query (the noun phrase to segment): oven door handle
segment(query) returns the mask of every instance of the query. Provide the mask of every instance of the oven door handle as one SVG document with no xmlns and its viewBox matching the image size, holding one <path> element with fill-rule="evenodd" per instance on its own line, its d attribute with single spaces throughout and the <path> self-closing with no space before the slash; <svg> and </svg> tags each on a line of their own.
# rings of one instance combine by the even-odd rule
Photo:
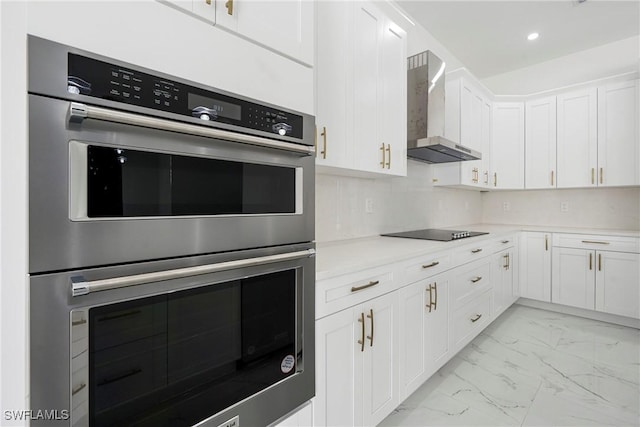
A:
<svg viewBox="0 0 640 427">
<path fill-rule="evenodd" d="M 278 262 L 310 257 L 314 256 L 316 252 L 314 248 L 306 250 L 286 253 L 246 259 L 230 261 L 212 264 L 148 273 L 105 279 L 91 281 L 87 281 L 81 276 L 71 277 L 72 286 L 71 293 L 73 297 L 85 295 L 90 293 L 115 289 L 143 284 L 211 273 Z"/>
<path fill-rule="evenodd" d="M 69 111 L 69 122 L 80 123 L 85 119 L 91 119 L 107 121 L 156 129 L 225 140 L 300 153 L 304 155 L 313 155 L 314 147 L 275 140 L 218 129 L 168 120 L 126 112 L 102 108 L 71 101 Z"/>
</svg>

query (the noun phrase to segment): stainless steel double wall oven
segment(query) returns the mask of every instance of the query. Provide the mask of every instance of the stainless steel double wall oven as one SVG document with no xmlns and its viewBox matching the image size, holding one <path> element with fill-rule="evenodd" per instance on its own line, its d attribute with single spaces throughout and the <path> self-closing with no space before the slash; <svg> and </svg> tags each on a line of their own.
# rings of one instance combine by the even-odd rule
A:
<svg viewBox="0 0 640 427">
<path fill-rule="evenodd" d="M 158 426 L 223 425 L 267 425 L 314 396 L 314 198 L 313 117 L 31 36 L 29 42 L 29 144 L 30 393 L 32 410 L 57 410 L 58 420 L 32 421 L 36 425 L 109 426 L 114 425 Z"/>
</svg>

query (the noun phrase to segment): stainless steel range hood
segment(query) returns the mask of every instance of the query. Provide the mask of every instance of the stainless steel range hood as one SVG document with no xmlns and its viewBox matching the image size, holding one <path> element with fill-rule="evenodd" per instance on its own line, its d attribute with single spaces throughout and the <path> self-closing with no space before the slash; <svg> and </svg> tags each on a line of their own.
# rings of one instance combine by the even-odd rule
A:
<svg viewBox="0 0 640 427">
<path fill-rule="evenodd" d="M 429 163 L 442 163 L 481 159 L 481 153 L 461 145 L 444 137 L 445 103 L 445 63 L 429 50 L 408 58 L 408 87 L 407 94 L 408 102 L 407 111 L 408 127 L 407 136 L 408 140 L 407 153 L 408 157 Z"/>
</svg>

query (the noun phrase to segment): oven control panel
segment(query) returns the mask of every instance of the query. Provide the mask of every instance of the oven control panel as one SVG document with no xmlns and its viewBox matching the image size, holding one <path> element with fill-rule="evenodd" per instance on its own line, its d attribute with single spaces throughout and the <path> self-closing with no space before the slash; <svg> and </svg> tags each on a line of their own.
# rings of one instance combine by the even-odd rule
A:
<svg viewBox="0 0 640 427">
<path fill-rule="evenodd" d="M 69 53 L 68 62 L 67 92 L 150 108 L 196 118 L 206 122 L 220 122 L 265 132 L 280 136 L 284 136 L 302 139 L 303 131 L 303 116 L 222 93 L 186 84 L 80 55 Z"/>
</svg>

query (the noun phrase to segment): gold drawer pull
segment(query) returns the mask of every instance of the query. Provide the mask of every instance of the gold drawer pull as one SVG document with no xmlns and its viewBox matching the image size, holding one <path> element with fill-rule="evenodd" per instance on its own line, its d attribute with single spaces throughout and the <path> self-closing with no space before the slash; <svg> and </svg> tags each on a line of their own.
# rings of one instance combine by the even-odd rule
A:
<svg viewBox="0 0 640 427">
<path fill-rule="evenodd" d="M 472 250 L 470 251 L 473 253 L 478 253 L 482 251 L 484 249 L 479 248 L 478 249 Z"/>
<path fill-rule="evenodd" d="M 475 278 L 471 279 L 471 280 L 472 283 L 476 283 L 481 280 L 482 280 L 482 277 L 480 276 L 476 276 Z"/>
<path fill-rule="evenodd" d="M 439 265 L 439 261 L 434 261 L 429 264 L 425 265 L 422 265 L 422 268 L 425 269 L 433 267 Z"/>
<path fill-rule="evenodd" d="M 475 318 L 470 319 L 471 322 L 474 323 L 479 320 L 482 316 L 482 314 L 477 314 Z"/>
<path fill-rule="evenodd" d="M 359 291 L 364 289 L 369 288 L 376 285 L 380 283 L 379 279 L 375 281 L 370 281 L 368 284 L 356 287 L 352 287 L 350 292 L 354 292 Z"/>
<path fill-rule="evenodd" d="M 589 270 L 592 270 L 592 255 L 594 254 L 590 253 L 589 254 Z"/>
<path fill-rule="evenodd" d="M 382 153 L 382 160 L 380 163 L 381 168 L 384 169 L 385 169 L 386 163 L 386 156 L 385 145 L 386 144 L 382 143 L 380 149 L 380 150 Z"/>
<path fill-rule="evenodd" d="M 437 282 L 434 282 L 434 298 L 433 307 L 434 311 L 437 310 L 437 303 L 438 295 L 437 286 Z"/>
<path fill-rule="evenodd" d="M 227 7 L 228 15 L 233 15 L 233 0 L 228 0 L 225 4 L 226 9 Z"/>
<path fill-rule="evenodd" d="M 501 241 L 502 244 L 506 244 L 510 242 L 509 240 L 505 240 Z"/>
<path fill-rule="evenodd" d="M 600 252 L 598 255 L 598 271 L 602 271 L 602 255 Z"/>
<path fill-rule="evenodd" d="M 429 310 L 430 313 L 432 311 L 433 301 L 433 288 L 431 284 L 429 284 L 429 286 L 427 290 L 429 293 L 429 303 L 425 305 Z"/>
<path fill-rule="evenodd" d="M 545 235 L 545 251 L 548 251 L 548 237 L 549 236 Z"/>
<path fill-rule="evenodd" d="M 582 243 L 591 244 L 596 244 L 609 245 L 610 243 L 611 242 L 600 241 L 582 240 Z"/>
<path fill-rule="evenodd" d="M 364 350 L 365 340 L 365 332 L 364 317 L 364 313 L 362 312 L 360 317 L 357 321 L 361 323 L 361 339 L 356 342 L 361 345 L 361 352 L 365 351 Z"/>
</svg>

